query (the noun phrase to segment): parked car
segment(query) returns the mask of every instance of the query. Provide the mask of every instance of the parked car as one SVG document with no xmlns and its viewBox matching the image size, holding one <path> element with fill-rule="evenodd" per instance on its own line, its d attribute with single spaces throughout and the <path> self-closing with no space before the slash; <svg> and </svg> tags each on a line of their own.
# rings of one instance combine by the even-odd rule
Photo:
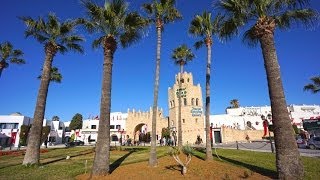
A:
<svg viewBox="0 0 320 180">
<path fill-rule="evenodd" d="M 310 138 L 307 144 L 307 148 L 308 147 L 311 149 L 320 149 L 320 137 L 314 137 Z"/>
<path fill-rule="evenodd" d="M 65 146 L 69 147 L 72 146 L 83 146 L 84 144 L 84 142 L 80 140 L 74 140 L 73 142 L 69 142 L 65 143 Z"/>
</svg>

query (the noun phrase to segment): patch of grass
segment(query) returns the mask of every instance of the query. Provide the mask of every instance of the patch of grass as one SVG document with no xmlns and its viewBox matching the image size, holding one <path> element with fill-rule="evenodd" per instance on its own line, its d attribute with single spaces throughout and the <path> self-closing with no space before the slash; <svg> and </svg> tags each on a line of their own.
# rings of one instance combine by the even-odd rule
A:
<svg viewBox="0 0 320 180">
<path fill-rule="evenodd" d="M 268 176 L 274 179 L 276 178 L 275 154 L 270 153 L 266 152 L 259 152 L 242 150 L 224 149 L 217 149 L 218 154 L 222 160 L 222 162 L 230 163 L 234 165 L 244 167 L 250 170 L 250 171 L 259 173 L 263 175 Z M 320 163 L 320 159 L 318 158 L 305 157 L 301 157 L 304 165 L 305 175 L 304 179 L 318 179 L 320 173 L 320 169 L 318 167 Z M 205 152 L 202 148 L 195 152 L 195 156 L 205 160 Z M 214 153 L 214 160 L 220 161 Z"/>
<path fill-rule="evenodd" d="M 73 148 L 49 149 L 49 152 L 41 154 L 41 165 L 38 167 L 28 167 L 22 166 L 23 156 L 0 156 L 0 179 L 74 179 L 75 176 L 85 173 L 85 172 L 90 173 L 93 162 L 94 152 L 92 147 L 75 147 Z M 217 152 L 223 162 L 242 167 L 247 169 L 243 174 L 243 178 L 250 177 L 253 173 L 257 173 L 274 178 L 276 173 L 275 162 L 275 154 L 240 150 L 218 149 Z M 149 155 L 150 147 L 122 147 L 122 151 L 118 150 L 111 151 L 110 164 L 111 172 L 118 167 L 123 165 L 145 161 L 148 161 Z M 320 159 L 316 158 L 302 157 L 305 169 L 305 179 L 317 179 L 320 173 L 318 166 L 320 163 Z M 157 147 L 157 154 L 158 158 L 168 155 L 167 154 L 168 147 Z M 194 152 L 194 156 L 204 160 L 205 154 L 203 150 L 199 149 Z M 221 161 L 216 157 L 214 155 L 214 160 Z M 227 176 L 220 178 L 228 179 L 228 173 Z M 87 169 L 85 169 L 85 164 L 87 160 Z M 66 156 L 70 156 L 71 158 L 67 160 Z M 201 175 L 201 170 L 199 167 L 199 175 Z"/>
<path fill-rule="evenodd" d="M 65 148 L 49 149 L 48 148 L 49 152 L 41 154 L 41 160 L 40 158 L 41 165 L 38 167 L 26 167 L 22 165 L 21 166 L 24 156 L 0 156 L 0 179 L 55 179 L 74 179 L 75 176 L 85 173 L 85 172 L 90 173 L 93 164 L 94 152 L 93 147 L 75 147 L 73 148 Z M 110 167 L 111 171 L 118 167 L 118 166 L 128 164 L 146 161 L 149 159 L 149 154 L 150 148 L 146 147 L 123 147 L 121 151 L 117 150 L 111 151 L 111 155 L 110 160 L 111 163 Z M 158 158 L 162 157 L 166 155 L 167 147 L 158 147 L 157 152 Z M 85 169 L 85 164 L 87 160 L 87 169 Z M 70 156 L 71 158 L 67 160 L 66 157 Z"/>
</svg>

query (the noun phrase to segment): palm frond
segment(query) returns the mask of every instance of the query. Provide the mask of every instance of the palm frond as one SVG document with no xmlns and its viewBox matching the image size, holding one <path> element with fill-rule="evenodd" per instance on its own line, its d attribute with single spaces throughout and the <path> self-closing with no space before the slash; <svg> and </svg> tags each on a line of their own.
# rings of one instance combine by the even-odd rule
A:
<svg viewBox="0 0 320 180">
<path fill-rule="evenodd" d="M 244 43 L 250 47 L 256 47 L 256 46 L 259 42 L 258 36 L 257 38 L 254 33 L 254 29 L 253 27 L 251 28 L 245 32 L 242 39 L 243 43 Z"/>
<path fill-rule="evenodd" d="M 99 37 L 100 38 L 94 40 L 92 44 L 92 48 L 95 49 L 101 47 L 104 39 L 105 37 L 106 36 L 103 36 Z"/>
<path fill-rule="evenodd" d="M 291 27 L 292 23 L 301 24 L 301 23 L 307 27 L 310 27 L 314 25 L 314 21 L 315 23 L 319 18 L 319 16 L 317 12 L 312 9 L 296 9 L 294 10 L 288 10 L 286 11 L 282 14 L 278 16 L 274 16 L 274 18 L 278 27 L 282 29 L 287 29 Z"/>
<path fill-rule="evenodd" d="M 311 80 L 313 81 L 314 85 L 316 85 L 320 87 L 320 76 L 314 76 L 316 77 L 312 77 Z"/>
<path fill-rule="evenodd" d="M 204 43 L 205 45 L 204 40 L 199 41 L 195 42 L 194 47 L 196 50 L 201 49 L 199 48 L 203 47 Z"/>
<path fill-rule="evenodd" d="M 62 74 L 60 73 L 58 68 L 56 67 L 51 67 L 50 72 L 50 82 L 52 82 L 61 83 L 62 79 Z M 43 77 L 40 75 L 36 78 L 40 79 Z M 42 72 L 42 69 L 41 70 Z"/>
<path fill-rule="evenodd" d="M 26 63 L 24 59 L 18 58 L 14 58 L 10 59 L 11 64 L 12 63 L 19 64 L 25 64 Z"/>
</svg>

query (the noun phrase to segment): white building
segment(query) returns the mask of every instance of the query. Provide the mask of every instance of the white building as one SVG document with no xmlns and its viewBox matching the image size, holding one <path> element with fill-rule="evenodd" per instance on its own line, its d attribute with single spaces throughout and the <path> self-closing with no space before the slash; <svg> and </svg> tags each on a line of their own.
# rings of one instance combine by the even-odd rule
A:
<svg viewBox="0 0 320 180">
<path fill-rule="evenodd" d="M 0 115 L 0 146 L 7 146 L 11 145 L 15 147 L 18 147 L 20 139 L 20 134 L 21 126 L 24 125 L 28 125 L 32 124 L 33 119 L 29 117 L 23 115 L 19 113 L 14 113 L 10 115 Z"/>
<path fill-rule="evenodd" d="M 110 113 L 110 131 L 111 143 L 115 143 L 119 142 L 120 138 L 125 139 L 124 134 L 126 130 L 126 122 L 128 114 L 126 113 L 116 112 L 112 112 L 114 113 Z M 76 130 L 75 133 L 75 139 L 81 140 L 85 142 L 85 144 L 92 143 L 96 142 L 97 138 L 99 123 L 99 118 L 94 118 L 96 119 L 89 119 L 83 120 L 82 130 Z"/>
<path fill-rule="evenodd" d="M 266 117 L 270 116 L 272 114 L 271 110 L 271 106 L 264 106 L 260 107 L 247 107 L 231 108 L 226 110 L 226 114 L 214 115 L 210 115 L 210 122 L 213 128 L 219 128 L 223 126 L 242 130 L 247 129 L 263 130 L 263 126 L 261 117 L 262 115 Z M 297 124 L 298 128 L 302 129 L 302 119 L 311 119 L 316 118 L 320 116 L 320 105 L 290 105 L 288 107 L 289 115 L 292 121 L 292 123 Z M 270 121 L 271 124 L 271 118 Z"/>
<path fill-rule="evenodd" d="M 62 144 L 64 142 L 65 132 L 65 126 L 64 122 L 59 121 L 55 121 L 44 119 L 43 122 L 43 126 L 50 126 L 50 132 L 48 136 L 48 144 L 51 145 Z"/>
</svg>

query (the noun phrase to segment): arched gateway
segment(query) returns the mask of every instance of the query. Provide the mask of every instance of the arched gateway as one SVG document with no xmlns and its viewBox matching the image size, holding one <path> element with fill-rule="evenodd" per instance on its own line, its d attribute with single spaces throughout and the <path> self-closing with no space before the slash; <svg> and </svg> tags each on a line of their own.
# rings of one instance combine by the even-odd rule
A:
<svg viewBox="0 0 320 180">
<path fill-rule="evenodd" d="M 146 112 L 142 112 L 133 110 L 132 111 L 128 110 L 128 114 L 126 124 L 126 135 L 134 141 L 138 141 L 140 140 L 147 141 L 149 132 L 151 135 L 152 127 L 152 110 L 150 107 L 150 111 Z M 167 128 L 168 126 L 168 118 L 164 117 L 162 109 L 158 109 L 156 113 L 157 114 L 156 121 L 157 122 L 156 127 L 156 132 L 157 138 L 155 139 L 159 140 L 161 137 L 161 132 L 162 128 Z"/>
</svg>

